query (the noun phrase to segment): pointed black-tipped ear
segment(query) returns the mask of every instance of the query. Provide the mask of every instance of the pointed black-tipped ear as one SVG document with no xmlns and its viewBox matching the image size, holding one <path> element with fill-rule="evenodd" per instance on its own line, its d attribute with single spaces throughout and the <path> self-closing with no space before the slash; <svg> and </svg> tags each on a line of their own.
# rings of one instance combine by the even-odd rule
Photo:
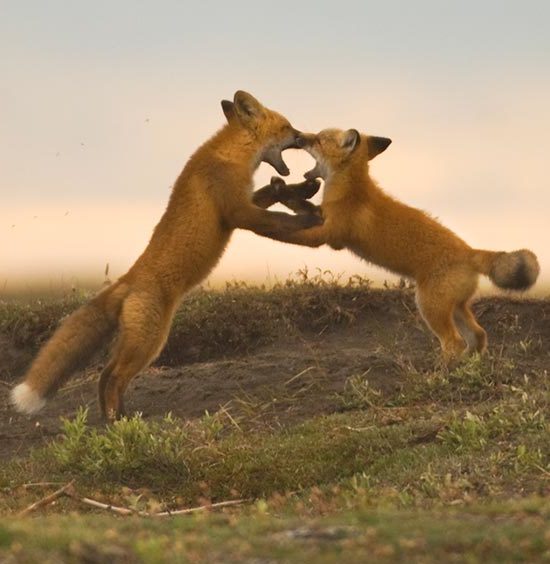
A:
<svg viewBox="0 0 550 564">
<path fill-rule="evenodd" d="M 240 90 L 235 93 L 233 103 L 234 101 L 234 109 L 236 114 L 244 124 L 249 124 L 262 118 L 266 115 L 263 107 L 259 101 L 250 94 Z"/>
<path fill-rule="evenodd" d="M 351 154 L 356 148 L 360 144 L 361 138 L 360 134 L 357 130 L 353 129 L 348 129 L 344 134 L 341 141 L 341 147 L 347 152 L 345 153 Z"/>
<path fill-rule="evenodd" d="M 393 140 L 384 137 L 368 136 L 367 140 L 368 142 L 368 153 L 369 161 L 375 157 L 379 154 L 386 150 Z"/>
<path fill-rule="evenodd" d="M 221 103 L 222 109 L 225 116 L 229 124 L 231 120 L 235 118 L 235 113 L 234 106 L 233 102 L 232 102 L 228 100 L 222 100 Z"/>
</svg>

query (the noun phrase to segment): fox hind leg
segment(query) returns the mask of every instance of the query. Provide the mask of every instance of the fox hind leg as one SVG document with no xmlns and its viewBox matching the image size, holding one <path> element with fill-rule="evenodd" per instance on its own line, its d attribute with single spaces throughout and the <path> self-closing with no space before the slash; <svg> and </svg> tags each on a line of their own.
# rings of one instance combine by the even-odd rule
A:
<svg viewBox="0 0 550 564">
<path fill-rule="evenodd" d="M 111 421 L 121 417 L 124 412 L 123 395 L 131 380 L 154 360 L 161 350 L 167 338 L 174 309 L 160 306 L 162 302 L 151 297 L 135 296 L 129 296 L 124 303 L 120 322 L 121 332 L 113 350 L 111 359 L 101 374 L 98 388 L 100 405 L 104 418 Z"/>
<path fill-rule="evenodd" d="M 111 359 L 101 372 L 98 384 L 98 396 L 100 411 L 104 418 L 106 418 L 105 393 L 106 387 L 109 380 L 111 376 L 115 363 L 114 361 L 115 355 L 113 354 Z"/>
<path fill-rule="evenodd" d="M 453 295 L 446 294 L 439 289 L 434 289 L 423 287 L 418 287 L 417 292 L 417 303 L 421 314 L 428 326 L 437 337 L 439 339 L 442 349 L 444 361 L 449 364 L 459 359 L 467 347 L 466 343 L 457 329 L 454 319 L 454 313 L 456 305 L 456 300 Z"/>
<path fill-rule="evenodd" d="M 470 349 L 481 354 L 487 351 L 487 332 L 480 326 L 475 317 L 468 302 L 463 302 L 458 304 L 454 313 L 454 318 L 460 332 L 468 343 Z"/>
</svg>

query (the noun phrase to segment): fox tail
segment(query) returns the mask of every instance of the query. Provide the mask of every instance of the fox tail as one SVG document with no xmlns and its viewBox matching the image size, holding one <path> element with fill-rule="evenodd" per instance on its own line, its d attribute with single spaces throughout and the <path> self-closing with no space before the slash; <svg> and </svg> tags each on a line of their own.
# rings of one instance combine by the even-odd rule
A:
<svg viewBox="0 0 550 564">
<path fill-rule="evenodd" d="M 118 281 L 94 297 L 89 303 L 82 306 L 66 318 L 42 348 L 28 370 L 23 381 L 11 391 L 11 401 L 17 410 L 23 413 L 30 414 L 37 412 L 45 405 L 46 399 L 54 394 L 57 390 L 74 372 L 88 361 L 98 349 L 110 339 L 118 326 L 118 317 L 124 300 L 128 292 L 128 286 L 123 281 Z"/>
<path fill-rule="evenodd" d="M 527 290 L 536 282 L 540 269 L 536 255 L 532 251 L 525 249 L 509 252 L 497 252 L 481 250 L 473 250 L 473 260 L 474 266 L 478 272 L 488 276 L 494 284 L 503 289 L 516 290 Z"/>
</svg>

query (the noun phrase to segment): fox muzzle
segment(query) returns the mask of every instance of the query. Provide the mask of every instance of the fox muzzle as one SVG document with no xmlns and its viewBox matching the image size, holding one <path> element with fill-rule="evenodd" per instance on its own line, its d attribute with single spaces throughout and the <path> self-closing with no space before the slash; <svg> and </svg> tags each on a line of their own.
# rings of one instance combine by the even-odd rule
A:
<svg viewBox="0 0 550 564">
<path fill-rule="evenodd" d="M 307 141 L 304 134 L 298 130 L 294 130 L 294 136 L 293 140 L 286 144 L 285 149 L 288 148 L 301 149 L 305 147 L 307 143 Z"/>
</svg>

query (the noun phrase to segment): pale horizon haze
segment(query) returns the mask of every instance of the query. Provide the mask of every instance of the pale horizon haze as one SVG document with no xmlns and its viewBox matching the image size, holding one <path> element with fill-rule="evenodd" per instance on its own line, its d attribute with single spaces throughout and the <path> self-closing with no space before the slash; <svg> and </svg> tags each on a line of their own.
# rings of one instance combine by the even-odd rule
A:
<svg viewBox="0 0 550 564">
<path fill-rule="evenodd" d="M 286 115 L 297 129 L 315 131 L 332 126 L 390 137 L 394 143 L 371 164 L 371 174 L 387 192 L 405 202 L 429 211 L 474 247 L 498 250 L 533 249 L 541 263 L 539 290 L 550 285 L 549 227 L 550 193 L 547 169 L 550 152 L 550 3 L 541 1 L 418 1 L 276 2 L 191 3 L 171 1 L 115 2 L 13 1 L 0 2 L 0 296 L 21 287 L 102 282 L 106 262 L 112 279 L 123 274 L 143 250 L 168 201 L 170 188 L 193 151 L 225 123 L 219 102 L 241 88 L 252 93 L 264 104 Z M 305 267 L 382 280 L 393 277 L 342 250 L 297 248 L 238 230 L 207 283 L 216 285 L 232 279 L 271 283 Z M 299 181 L 313 161 L 305 152 L 287 151 L 283 155 L 292 172 L 289 181 Z M 255 177 L 258 188 L 268 182 L 274 170 L 263 163 Z"/>
</svg>

